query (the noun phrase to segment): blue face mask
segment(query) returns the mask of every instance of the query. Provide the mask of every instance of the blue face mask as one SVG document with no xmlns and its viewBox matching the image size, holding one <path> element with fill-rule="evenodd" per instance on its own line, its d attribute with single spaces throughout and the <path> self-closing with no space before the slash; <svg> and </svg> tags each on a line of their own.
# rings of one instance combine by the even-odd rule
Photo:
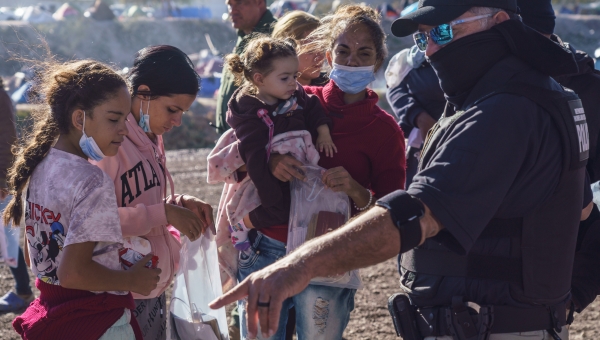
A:
<svg viewBox="0 0 600 340">
<path fill-rule="evenodd" d="M 94 137 L 88 137 L 85 132 L 85 113 L 84 111 L 83 128 L 82 130 L 83 134 L 81 138 L 80 137 L 79 145 L 84 153 L 88 158 L 93 160 L 98 161 L 102 160 L 105 156 L 93 138 Z"/>
<path fill-rule="evenodd" d="M 145 133 L 151 132 L 149 122 L 149 102 L 148 100 L 147 111 L 145 115 L 142 110 L 142 106 L 143 102 L 140 103 L 140 112 L 139 110 L 140 118 L 138 124 L 142 129 Z"/>
<path fill-rule="evenodd" d="M 366 89 L 367 85 L 375 80 L 374 70 L 374 66 L 358 67 L 352 67 L 340 65 L 333 63 L 333 69 L 329 76 L 343 92 L 351 94 L 356 94 Z"/>
</svg>

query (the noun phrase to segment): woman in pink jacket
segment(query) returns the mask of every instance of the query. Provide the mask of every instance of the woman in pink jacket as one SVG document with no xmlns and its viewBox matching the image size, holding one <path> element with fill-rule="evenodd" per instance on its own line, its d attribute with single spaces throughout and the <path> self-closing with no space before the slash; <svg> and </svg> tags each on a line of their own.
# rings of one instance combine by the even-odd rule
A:
<svg viewBox="0 0 600 340">
<path fill-rule="evenodd" d="M 158 258 L 157 267 L 162 270 L 157 288 L 149 296 L 133 295 L 137 306 L 133 312 L 139 323 L 145 340 L 158 340 L 166 338 L 167 309 L 165 291 L 170 285 L 179 263 L 180 233 L 193 240 L 197 239 L 207 228 L 213 226 L 212 208 L 201 200 L 188 195 L 176 195 L 171 177 L 167 169 L 162 134 L 181 124 L 182 114 L 189 109 L 196 97 L 199 87 L 198 77 L 187 55 L 175 47 L 163 45 L 147 47 L 139 51 L 127 76 L 131 86 L 132 100 L 131 110 L 126 123 L 129 132 L 115 157 L 107 157 L 97 163 L 114 181 L 123 235 L 127 244 L 150 247 L 152 253 Z"/>
</svg>

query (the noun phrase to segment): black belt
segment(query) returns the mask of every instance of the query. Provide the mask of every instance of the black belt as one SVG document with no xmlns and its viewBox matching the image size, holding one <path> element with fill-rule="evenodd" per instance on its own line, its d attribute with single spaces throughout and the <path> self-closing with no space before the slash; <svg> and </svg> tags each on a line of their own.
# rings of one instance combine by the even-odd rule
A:
<svg viewBox="0 0 600 340">
<path fill-rule="evenodd" d="M 566 324 L 566 307 L 565 302 L 551 307 L 520 308 L 507 306 L 492 306 L 493 320 L 490 332 L 492 334 L 536 331 L 540 330 L 559 329 Z M 452 335 L 446 314 L 449 307 L 433 307 L 431 308 L 417 308 L 415 313 L 418 329 L 423 337 L 432 336 L 439 336 Z M 477 315 L 471 315 L 474 324 L 478 323 Z"/>
</svg>

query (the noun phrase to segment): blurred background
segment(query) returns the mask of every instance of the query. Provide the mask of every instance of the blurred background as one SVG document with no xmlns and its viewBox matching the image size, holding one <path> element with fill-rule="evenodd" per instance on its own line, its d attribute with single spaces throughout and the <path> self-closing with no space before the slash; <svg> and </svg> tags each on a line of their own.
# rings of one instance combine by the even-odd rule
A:
<svg viewBox="0 0 600 340">
<path fill-rule="evenodd" d="M 214 122 L 215 96 L 219 88 L 224 54 L 230 53 L 235 45 L 236 35 L 228 20 L 226 0 L 72 0 L 67 2 L 51 0 L 0 0 L 0 74 L 3 84 L 17 107 L 20 129 L 28 129 L 27 118 L 32 106 L 30 102 L 31 70 L 18 59 L 39 59 L 47 55 L 46 46 L 58 60 L 91 58 L 111 64 L 117 69 L 126 72 L 138 50 L 148 45 L 167 44 L 178 47 L 190 56 L 201 77 L 201 89 L 198 99 L 190 111 L 184 117 L 183 126 L 164 136 L 167 149 L 212 147 L 218 137 L 208 122 Z M 555 32 L 567 42 L 595 57 L 600 57 L 600 1 L 582 0 L 560 0 L 553 3 L 558 17 Z M 300 10 L 309 12 L 317 16 L 323 16 L 342 4 L 352 2 L 348 0 L 267 0 L 270 9 L 277 18 L 290 10 Z M 362 2 L 378 9 L 382 16 L 383 25 L 388 34 L 391 22 L 409 7 L 417 5 L 414 0 L 367 0 Z M 397 38 L 390 35 L 388 39 L 389 58 L 400 50 L 413 45 L 412 38 Z M 389 108 L 384 96 L 385 84 L 383 77 L 384 66 L 371 87 L 380 93 L 380 104 L 384 109 Z"/>
</svg>

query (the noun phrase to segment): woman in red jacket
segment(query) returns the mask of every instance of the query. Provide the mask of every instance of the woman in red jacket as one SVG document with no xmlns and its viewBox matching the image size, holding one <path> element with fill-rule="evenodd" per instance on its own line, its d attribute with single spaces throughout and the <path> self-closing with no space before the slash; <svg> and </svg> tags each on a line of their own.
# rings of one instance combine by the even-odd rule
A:
<svg viewBox="0 0 600 340">
<path fill-rule="evenodd" d="M 334 191 L 345 193 L 351 198 L 352 216 L 370 207 L 378 198 L 404 187 L 405 175 L 405 147 L 403 134 L 393 117 L 377 106 L 378 95 L 366 87 L 375 79 L 374 74 L 382 65 L 386 55 L 385 36 L 374 10 L 365 6 L 350 5 L 342 7 L 334 14 L 322 20 L 322 25 L 307 37 L 308 43 L 300 48 L 300 53 L 326 52 L 326 58 L 332 69 L 329 83 L 323 87 L 306 86 L 305 91 L 318 97 L 333 122 L 331 134 L 338 151 L 332 158 L 321 154 L 319 165 L 328 169 L 323 175 L 323 181 Z M 355 289 L 310 284 L 303 292 L 285 301 L 277 329 L 263 330 L 263 338 L 284 339 L 288 308 L 295 307 L 298 339 L 341 339 L 354 306 Z M 273 263 L 286 254 L 288 226 L 283 225 L 249 231 L 251 247 L 240 253 L 237 278 L 241 281 L 251 274 Z M 296 170 L 302 163 L 290 156 L 272 154 L 269 169 L 278 180 L 288 181 L 295 177 L 303 180 L 303 175 Z M 254 306 L 247 306 L 240 302 L 242 336 L 252 338 L 256 331 L 246 329 L 246 309 L 251 314 L 261 312 L 262 307 L 268 305 L 268 299 Z"/>
<path fill-rule="evenodd" d="M 352 215 L 368 208 L 376 199 L 396 190 L 404 188 L 405 172 L 405 148 L 404 135 L 392 116 L 380 108 L 377 104 L 379 97 L 375 92 L 367 88 L 368 84 L 374 80 L 374 73 L 381 67 L 386 56 L 385 35 L 379 24 L 376 12 L 367 6 L 350 5 L 342 7 L 331 17 L 322 19 L 325 23 L 306 38 L 312 42 L 300 48 L 300 53 L 325 50 L 327 63 L 332 67 L 329 83 L 323 87 L 305 86 L 305 92 L 318 96 L 333 122 L 332 137 L 338 151 L 333 158 L 322 156 L 318 164 L 327 169 L 323 176 L 323 181 L 335 191 L 343 191 L 352 199 Z M 303 179 L 303 175 L 296 170 L 301 164 L 292 157 L 283 155 L 274 155 L 270 163 L 272 174 L 280 180 Z"/>
</svg>

